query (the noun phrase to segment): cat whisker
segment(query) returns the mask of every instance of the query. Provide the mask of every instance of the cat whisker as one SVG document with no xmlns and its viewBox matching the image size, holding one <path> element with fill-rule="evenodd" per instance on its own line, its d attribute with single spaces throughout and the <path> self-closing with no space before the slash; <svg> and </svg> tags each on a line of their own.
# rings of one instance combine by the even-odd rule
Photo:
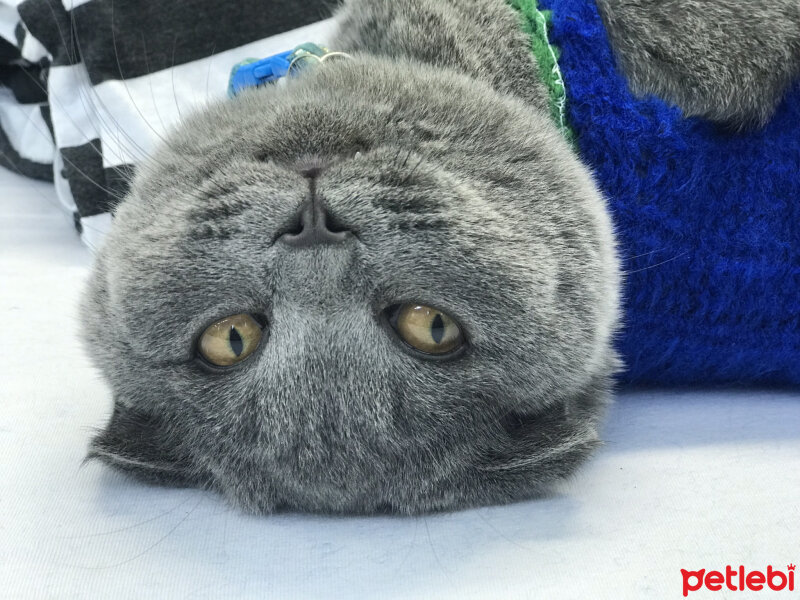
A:
<svg viewBox="0 0 800 600">
<path fill-rule="evenodd" d="M 681 258 L 682 257 L 687 255 L 689 251 L 685 251 L 673 257 L 660 262 L 656 264 L 641 268 L 629 271 L 623 271 L 622 274 L 625 275 L 629 275 L 637 273 L 658 267 Z"/>
<path fill-rule="evenodd" d="M 209 95 L 209 91 L 210 75 L 212 66 L 214 59 L 216 56 L 216 43 L 212 46 L 212 51 L 208 63 L 207 75 L 206 86 L 205 101 L 207 105 L 210 101 Z"/>
<path fill-rule="evenodd" d="M 414 150 L 409 150 L 408 155 L 407 153 L 406 157 L 401 166 L 403 168 L 405 168 L 411 155 L 413 151 Z"/>
<path fill-rule="evenodd" d="M 122 72 L 122 67 L 119 58 L 116 36 L 114 29 L 114 1 L 112 0 L 111 3 L 111 24 L 112 42 L 115 58 L 120 79 L 135 110 L 142 120 L 149 128 L 162 142 L 166 142 L 162 135 L 155 129 L 143 113 L 135 101 L 125 78 Z"/>
<path fill-rule="evenodd" d="M 123 197 L 95 180 L 86 173 L 77 165 L 67 158 L 61 152 L 61 157 L 64 162 L 69 165 L 84 179 L 108 195 L 117 200 L 122 201 Z M 37 79 L 27 71 L 23 70 L 27 77 L 33 81 L 37 87 L 47 94 L 49 101 L 56 101 L 62 109 L 64 108 L 57 96 L 50 95 L 47 88 Z M 50 10 L 59 33 L 63 45 L 68 55 L 73 45 L 68 43 L 59 23 L 53 7 L 48 4 Z M 71 39 L 74 38 L 77 52 L 79 47 L 78 37 L 75 29 L 73 16 L 71 24 L 72 34 Z M 62 110 L 76 128 L 79 129 L 78 125 L 68 110 Z M 102 159 L 104 154 L 93 144 L 90 144 L 90 148 Z M 80 93 L 80 98 L 85 110 L 89 113 L 84 101 L 84 95 Z M 40 134 L 48 139 L 51 139 L 49 135 L 46 136 L 44 132 L 37 128 Z M 76 57 L 72 55 L 72 62 L 75 62 Z"/>
<path fill-rule="evenodd" d="M 652 250 L 648 252 L 643 253 L 631 256 L 623 257 L 624 260 L 632 260 L 643 257 L 644 256 L 650 256 L 657 253 L 661 252 L 667 248 L 660 248 L 658 249 Z"/>
<path fill-rule="evenodd" d="M 191 497 L 188 496 L 176 504 L 171 508 L 160 513 L 152 517 L 135 523 L 129 526 L 95 533 L 69 536 L 58 536 L 58 539 L 83 539 L 101 537 L 115 534 L 135 529 L 146 524 L 160 519 L 174 512 L 188 502 Z M 83 468 L 89 461 L 84 459 L 79 467 Z M 95 433 L 100 432 L 94 429 Z"/>
<path fill-rule="evenodd" d="M 73 43 L 68 44 L 52 6 L 48 5 L 59 33 L 59 36 L 65 48 L 74 50 L 74 55 L 71 56 L 71 63 L 77 64 L 82 54 L 81 46 L 74 15 L 70 11 L 70 39 Z M 84 95 L 82 90 L 79 90 L 79 97 L 84 110 L 87 115 L 94 114 L 99 119 L 109 132 L 111 132 L 103 120 L 102 112 L 96 109 L 96 106 L 92 105 L 92 109 L 87 108 L 86 101 L 88 99 L 91 105 L 91 98 L 88 94 Z M 65 110 L 63 105 L 61 105 L 62 110 L 72 123 L 76 129 L 80 129 L 69 111 Z M 130 136 L 126 136 L 131 143 L 137 146 L 140 151 L 144 154 L 144 152 L 135 142 Z M 57 97 L 51 96 L 48 92 L 48 101 L 53 100 L 60 103 Z M 102 160 L 103 156 L 101 151 L 92 146 L 96 151 Z M 113 3 L 112 5 L 112 36 L 113 34 Z M 117 133 L 121 132 L 121 128 L 117 127 Z M 108 112 L 105 106 L 102 107 Z M 47 93 L 49 90 L 43 90 Z"/>
<path fill-rule="evenodd" d="M 405 186 L 411 179 L 415 173 L 418 168 L 426 158 L 423 155 L 420 159 L 400 184 L 400 188 L 401 187 Z"/>
<path fill-rule="evenodd" d="M 183 116 L 181 112 L 176 93 L 174 76 L 175 70 L 174 68 L 175 64 L 175 57 L 177 41 L 177 33 L 174 38 L 173 44 L 172 59 L 172 67 L 170 70 L 172 86 L 173 96 L 175 103 L 176 109 L 179 115 L 179 118 L 182 122 Z"/>
</svg>

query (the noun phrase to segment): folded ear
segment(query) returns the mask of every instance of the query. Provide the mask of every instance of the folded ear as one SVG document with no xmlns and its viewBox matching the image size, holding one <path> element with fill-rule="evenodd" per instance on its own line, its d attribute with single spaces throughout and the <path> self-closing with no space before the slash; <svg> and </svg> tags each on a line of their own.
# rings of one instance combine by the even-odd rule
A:
<svg viewBox="0 0 800 600">
<path fill-rule="evenodd" d="M 197 485 L 202 480 L 182 445 L 180 436 L 161 419 L 153 415 L 122 405 L 117 400 L 112 416 L 106 428 L 93 439 L 86 460 L 97 458 L 118 469 L 146 481 L 165 485 L 184 486 Z"/>
</svg>

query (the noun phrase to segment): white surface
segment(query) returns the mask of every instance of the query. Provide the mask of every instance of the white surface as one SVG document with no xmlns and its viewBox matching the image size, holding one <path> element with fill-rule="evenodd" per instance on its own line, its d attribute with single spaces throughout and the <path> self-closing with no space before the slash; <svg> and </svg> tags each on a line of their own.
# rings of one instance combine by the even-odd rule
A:
<svg viewBox="0 0 800 600">
<path fill-rule="evenodd" d="M 0 86 L 0 126 L 10 142 L 13 149 L 24 159 L 36 162 L 48 164 L 52 163 L 55 152 L 54 142 L 42 115 L 40 104 L 21 104 L 17 102 L 10 88 Z"/>
<path fill-rule="evenodd" d="M 800 562 L 800 392 L 655 392 L 623 394 L 614 408 L 606 431 L 607 447 L 551 499 L 420 518 L 329 518 L 289 515 L 256 518 L 236 513 L 212 493 L 149 487 L 113 473 L 100 464 L 81 464 L 92 429 L 103 424 L 111 408 L 110 392 L 89 364 L 77 343 L 76 303 L 92 259 L 57 204 L 52 188 L 0 171 L 0 563 L 0 597 L 13 599 L 264 598 L 681 598 L 681 569 L 719 569 L 728 564 L 757 569 Z M 730 593 L 729 597 L 798 597 L 799 592 Z M 690 593 L 690 598 L 725 598 L 725 592 Z"/>
</svg>

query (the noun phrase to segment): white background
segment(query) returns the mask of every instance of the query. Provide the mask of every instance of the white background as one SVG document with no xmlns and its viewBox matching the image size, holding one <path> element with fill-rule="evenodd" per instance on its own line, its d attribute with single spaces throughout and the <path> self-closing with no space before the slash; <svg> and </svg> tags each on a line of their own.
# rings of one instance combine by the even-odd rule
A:
<svg viewBox="0 0 800 600">
<path fill-rule="evenodd" d="M 252 517 L 235 512 L 210 492 L 150 487 L 128 479 L 94 463 L 82 465 L 89 437 L 110 415 L 111 394 L 77 343 L 76 305 L 92 259 L 57 203 L 52 187 L 0 171 L 0 597 L 13 599 L 166 598 L 681 598 L 681 569 L 723 569 L 728 564 L 757 569 L 800 562 L 800 391 L 667 391 L 621 393 L 604 434 L 609 443 L 575 478 L 561 486 L 551 498 L 508 506 L 416 518 L 330 518 L 295 515 Z M 705 592 L 689 594 L 695 598 L 800 597 L 800 592 Z"/>
</svg>

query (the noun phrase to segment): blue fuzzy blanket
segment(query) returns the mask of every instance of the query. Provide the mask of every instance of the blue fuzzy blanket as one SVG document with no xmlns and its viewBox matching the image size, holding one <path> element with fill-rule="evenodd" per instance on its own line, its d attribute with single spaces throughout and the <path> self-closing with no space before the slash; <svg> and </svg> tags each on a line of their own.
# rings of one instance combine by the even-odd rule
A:
<svg viewBox="0 0 800 600">
<path fill-rule="evenodd" d="M 727 133 L 705 120 L 682 117 L 679 110 L 656 98 L 635 99 L 616 65 L 596 4 L 586 0 L 539 0 L 540 7 L 554 11 L 549 40 L 562 51 L 559 62 L 567 87 L 569 124 L 575 132 L 582 158 L 590 165 L 609 200 L 617 228 L 627 277 L 625 327 L 618 344 L 627 366 L 623 381 L 634 384 L 800 384 L 800 82 L 793 88 L 766 129 L 746 134 Z"/>
</svg>

